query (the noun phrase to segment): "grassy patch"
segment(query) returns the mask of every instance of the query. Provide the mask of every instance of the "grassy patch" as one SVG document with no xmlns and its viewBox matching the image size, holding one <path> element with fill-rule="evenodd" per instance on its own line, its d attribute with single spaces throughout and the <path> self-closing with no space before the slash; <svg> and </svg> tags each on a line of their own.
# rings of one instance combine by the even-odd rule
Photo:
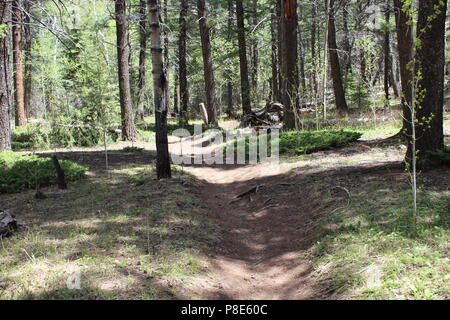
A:
<svg viewBox="0 0 450 320">
<path fill-rule="evenodd" d="M 332 131 L 325 130 L 321 131 L 302 131 L 280 132 L 278 140 L 280 154 L 289 156 L 310 154 L 316 152 L 329 149 L 345 147 L 351 143 L 356 141 L 361 137 L 360 133 L 356 132 L 340 130 L 339 131 L 331 130 Z M 247 157 L 251 149 L 256 149 L 254 143 L 259 144 L 259 139 L 266 139 L 267 141 L 268 154 L 271 155 L 271 136 L 261 135 L 253 139 L 245 138 L 245 153 Z M 238 141 L 234 141 L 224 148 L 224 153 L 226 153 L 228 149 L 234 147 L 235 153 L 237 152 L 239 143 Z M 259 146 L 258 148 L 258 156 L 259 154 Z"/>
<path fill-rule="evenodd" d="M 28 229 L 4 240 L 0 250 L 0 299 L 178 299 L 184 287 L 189 285 L 193 276 L 203 269 L 200 257 L 212 250 L 218 242 L 214 228 L 204 216 L 197 212 L 201 202 L 192 189 L 196 182 L 191 177 L 184 175 L 182 180 L 157 181 L 152 167 L 147 165 L 132 167 L 119 166 L 108 173 L 93 171 L 88 178 L 75 182 L 67 192 L 51 187 L 45 190 L 48 199 L 36 201 L 30 192 L 2 196 L 3 208 L 12 210 L 19 220 L 27 225 Z M 67 279 L 73 275 L 80 275 L 80 290 L 67 287 Z"/>
<path fill-rule="evenodd" d="M 25 189 L 35 189 L 39 187 L 47 186 L 56 182 L 56 172 L 51 158 L 42 158 L 35 155 L 23 156 L 22 154 L 10 151 L 4 151 L 0 153 L 0 193 L 8 193 L 19 192 Z M 71 161 L 62 160 L 60 162 L 61 166 L 65 172 L 66 181 L 71 182 L 80 179 L 88 169 Z"/>
<path fill-rule="evenodd" d="M 372 182 L 352 193 L 352 204 L 334 215 L 326 226 L 328 235 L 313 247 L 311 256 L 315 266 L 315 273 L 327 293 L 333 293 L 343 298 L 370 299 L 448 299 L 450 276 L 449 250 L 450 236 L 449 232 L 450 220 L 449 212 L 450 204 L 450 193 L 442 191 L 429 191 L 420 193 L 420 217 L 417 229 L 412 227 L 411 192 L 406 186 L 377 182 Z"/>
</svg>

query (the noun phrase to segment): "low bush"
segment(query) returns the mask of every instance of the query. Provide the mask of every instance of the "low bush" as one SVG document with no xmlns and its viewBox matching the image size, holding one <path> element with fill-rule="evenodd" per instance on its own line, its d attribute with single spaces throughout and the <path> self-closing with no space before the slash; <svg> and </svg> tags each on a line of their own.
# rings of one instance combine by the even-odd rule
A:
<svg viewBox="0 0 450 320">
<path fill-rule="evenodd" d="M 344 147 L 358 140 L 362 135 L 361 133 L 349 131 L 339 130 L 328 131 L 324 130 L 325 131 L 301 131 L 281 132 L 279 135 L 279 149 L 280 155 L 294 155 L 309 154 L 320 151 L 325 150 Z M 266 135 L 260 135 L 258 138 L 267 139 L 268 153 L 269 156 L 271 153 L 271 145 L 270 136 L 269 136 L 268 140 Z M 250 142 L 249 138 L 245 138 L 245 142 L 246 148 L 245 152 L 248 157 L 250 147 Z M 235 152 L 237 149 L 237 144 L 235 140 L 234 143 L 230 143 L 224 150 L 225 153 L 228 148 L 234 146 Z"/>
<path fill-rule="evenodd" d="M 0 193 L 12 193 L 19 192 L 23 190 L 37 188 L 50 185 L 56 183 L 56 171 L 53 165 L 51 158 L 45 158 L 34 155 L 23 156 L 19 153 L 8 151 L 0 152 Z M 67 182 L 75 181 L 80 179 L 88 169 L 88 168 L 67 160 L 60 160 L 61 166 L 65 172 L 65 177 Z"/>
</svg>

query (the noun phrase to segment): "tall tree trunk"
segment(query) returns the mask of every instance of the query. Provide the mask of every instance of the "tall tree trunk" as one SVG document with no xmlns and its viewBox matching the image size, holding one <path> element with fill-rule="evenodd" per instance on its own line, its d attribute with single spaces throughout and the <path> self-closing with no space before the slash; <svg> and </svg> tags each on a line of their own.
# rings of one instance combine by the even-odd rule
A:
<svg viewBox="0 0 450 320">
<path fill-rule="evenodd" d="M 274 12 L 272 16 L 271 23 L 271 49 L 272 49 L 271 53 L 272 75 L 272 100 L 278 102 L 280 101 L 279 86 L 279 74 L 278 49 L 277 32 L 278 18 L 276 15 L 276 3 L 275 5 Z"/>
<path fill-rule="evenodd" d="M 284 0 L 275 0 L 276 2 L 276 6 L 277 26 L 277 30 L 278 52 L 278 83 L 279 87 L 278 90 L 280 99 L 280 103 L 282 99 L 281 93 L 282 91 L 282 15 L 281 11 L 282 1 Z"/>
<path fill-rule="evenodd" d="M 401 132 L 408 140 L 412 133 L 411 123 L 410 125 L 411 117 L 410 108 L 413 102 L 413 92 L 412 83 L 414 76 L 414 70 L 413 66 L 414 54 L 413 50 L 414 46 L 413 34 L 412 17 L 410 14 L 411 7 L 404 5 L 403 0 L 394 0 L 394 8 L 396 21 L 397 37 L 397 45 L 399 57 L 400 70 L 400 74 L 402 90 L 403 125 Z"/>
<path fill-rule="evenodd" d="M 180 115 L 179 114 L 179 74 L 178 70 L 176 70 L 174 72 L 174 107 L 173 111 L 176 116 Z M 175 52 L 175 56 L 178 56 L 178 54 L 179 53 Z M 177 51 L 176 49 L 175 51 Z M 174 68 L 176 69 L 176 67 Z"/>
<path fill-rule="evenodd" d="M 390 33 L 389 29 L 390 13 L 390 8 L 389 1 L 391 0 L 386 0 L 385 11 L 386 28 L 384 36 L 384 81 L 385 103 L 385 107 L 389 107 L 390 93 L 389 91 L 390 87 L 390 81 L 392 72 L 391 71 L 391 63 L 390 40 Z"/>
<path fill-rule="evenodd" d="M 134 118 L 132 114 L 132 105 L 130 85 L 129 64 L 129 57 L 128 34 L 126 16 L 126 0 L 115 0 L 116 27 L 117 39 L 118 65 L 119 86 L 120 92 L 121 117 L 122 121 L 122 139 L 125 141 L 134 141 L 136 138 L 136 132 L 134 122 Z"/>
<path fill-rule="evenodd" d="M 0 32 L 0 151 L 11 149 L 11 126 L 10 119 L 12 95 L 11 79 L 12 75 L 11 64 L 11 34 L 10 30 L 12 15 L 11 1 L 0 1 L 0 25 L 7 27 Z"/>
<path fill-rule="evenodd" d="M 311 20 L 311 47 L 312 67 L 313 65 L 312 72 L 312 77 L 311 75 L 312 82 L 311 86 L 313 91 L 314 97 L 314 102 L 318 95 L 318 83 L 317 79 L 318 67 L 318 58 L 316 54 L 317 50 L 317 43 L 316 39 L 317 33 L 317 0 L 311 0 L 312 7 L 311 10 L 312 19 Z"/>
<path fill-rule="evenodd" d="M 230 116 L 233 111 L 233 82 L 232 82 L 234 75 L 233 77 L 232 72 L 230 69 L 227 73 L 228 80 L 227 85 L 227 111 Z M 233 34 L 232 32 L 234 24 L 234 1 L 232 0 L 228 0 L 228 33 L 229 31 L 228 39 L 229 43 L 233 43 Z"/>
<path fill-rule="evenodd" d="M 343 84 L 339 58 L 337 50 L 336 32 L 335 25 L 335 0 L 330 0 L 329 16 L 328 29 L 328 40 L 331 72 L 333 83 L 336 107 L 337 108 L 338 116 L 343 116 L 348 112 L 348 108 L 345 95 Z"/>
<path fill-rule="evenodd" d="M 416 108 L 418 123 L 415 124 L 417 135 L 416 149 L 419 153 L 418 160 L 418 167 L 424 169 L 430 168 L 432 164 L 429 156 L 429 152 L 444 149 L 443 111 L 444 99 L 445 36 L 445 25 L 447 9 L 447 0 L 420 0 L 417 27 L 417 37 L 419 40 L 416 52 L 416 69 L 423 76 L 418 79 L 418 86 L 416 95 L 419 108 Z M 408 154 L 412 154 L 410 149 Z"/>
<path fill-rule="evenodd" d="M 240 64 L 241 86 L 241 93 L 242 97 L 243 111 L 244 115 L 251 113 L 250 87 L 248 72 L 247 54 L 245 33 L 244 10 L 242 0 L 236 0 L 236 11 L 238 31 L 239 52 Z"/>
<path fill-rule="evenodd" d="M 139 9 L 139 39 L 140 43 L 139 64 L 138 92 L 137 103 L 136 121 L 144 121 L 145 113 L 145 101 L 146 79 L 146 54 L 148 33 L 147 30 L 147 5 L 146 0 L 140 0 Z"/>
<path fill-rule="evenodd" d="M 24 91 L 23 72 L 22 53 L 21 43 L 22 39 L 22 12 L 20 0 L 13 0 L 13 14 L 12 18 L 13 22 L 13 62 L 15 71 L 14 74 L 14 86 L 16 114 L 15 120 L 16 126 L 26 126 L 27 121 L 26 116 L 25 106 Z"/>
<path fill-rule="evenodd" d="M 253 91 L 253 96 L 257 105 L 259 101 L 258 88 L 258 68 L 259 62 L 258 41 L 255 35 L 256 30 L 251 36 L 252 40 L 251 41 L 251 63 L 252 67 L 251 76 L 251 87 Z M 257 17 L 258 13 L 257 8 L 257 0 L 252 0 L 251 7 L 251 20 L 252 28 L 256 28 L 258 21 Z"/>
<path fill-rule="evenodd" d="M 296 120 L 294 111 L 298 103 L 298 83 L 299 79 L 298 68 L 298 37 L 297 33 L 298 27 L 297 2 L 296 0 L 282 0 L 282 53 L 281 57 L 282 63 L 282 102 L 285 108 L 284 121 L 284 125 L 286 130 L 296 129 Z"/>
<path fill-rule="evenodd" d="M 199 25 L 202 47 L 204 70 L 206 104 L 208 115 L 209 123 L 214 124 L 215 127 L 218 127 L 216 94 L 215 81 L 212 58 L 212 52 L 210 38 L 209 28 L 207 19 L 206 0 L 197 0 L 198 15 L 199 21 Z"/>
<path fill-rule="evenodd" d="M 171 99 L 171 97 L 170 92 L 171 94 L 170 85 L 170 66 L 169 45 L 169 29 L 166 27 L 164 29 L 164 64 L 165 68 L 167 85 L 167 89 L 166 93 L 167 95 L 166 99 L 167 103 L 168 113 L 170 113 Z M 168 0 L 164 0 L 163 7 L 163 22 L 167 27 L 168 23 Z"/>
<path fill-rule="evenodd" d="M 299 63 L 300 81 L 302 93 L 306 93 L 306 83 L 305 62 L 305 53 L 303 39 L 303 32 L 301 27 L 299 24 L 298 29 L 298 43 Z M 299 18 L 301 22 L 303 18 L 303 11 L 301 5 L 299 11 L 300 15 Z"/>
<path fill-rule="evenodd" d="M 179 72 L 180 94 L 180 119 L 187 124 L 188 120 L 188 113 L 189 97 L 187 77 L 187 68 L 186 51 L 187 31 L 187 27 L 186 18 L 188 13 L 189 7 L 189 0 L 180 0 L 180 6 L 181 4 L 179 22 L 180 26 L 179 45 L 178 55 L 179 65 Z"/>
<path fill-rule="evenodd" d="M 343 67 L 344 71 L 344 85 L 346 89 L 348 76 L 351 71 L 352 60 L 351 58 L 352 50 L 350 42 L 350 33 L 348 25 L 348 11 L 349 1 L 347 0 L 343 2 L 343 12 L 342 16 L 343 22 L 343 29 L 344 33 L 343 40 L 343 50 L 345 54 L 344 65 Z"/>
<path fill-rule="evenodd" d="M 154 95 L 156 130 L 157 162 L 157 175 L 158 179 L 162 179 L 171 178 L 171 168 L 169 151 L 168 146 L 167 109 L 166 93 L 167 87 L 166 76 L 164 72 L 163 59 L 163 49 L 161 45 L 161 37 L 159 17 L 158 0 L 149 0 L 148 3 L 149 19 L 151 31 L 151 44 L 153 73 Z"/>
<path fill-rule="evenodd" d="M 28 118 L 33 114 L 32 106 L 33 98 L 33 78 L 32 47 L 31 17 L 31 11 L 32 1 L 28 0 L 25 0 L 24 4 L 25 12 L 24 23 L 25 45 L 25 53 L 26 57 L 25 70 L 25 90 L 24 94 L 25 104 L 25 108 Z"/>
</svg>

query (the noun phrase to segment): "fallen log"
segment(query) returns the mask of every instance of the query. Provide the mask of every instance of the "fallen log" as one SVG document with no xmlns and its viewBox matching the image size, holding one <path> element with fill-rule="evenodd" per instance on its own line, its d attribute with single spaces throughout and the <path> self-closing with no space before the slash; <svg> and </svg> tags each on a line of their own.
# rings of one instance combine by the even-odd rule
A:
<svg viewBox="0 0 450 320">
<path fill-rule="evenodd" d="M 18 229 L 20 225 L 14 217 L 8 213 L 0 210 L 0 239 L 4 237 L 10 236 L 14 231 Z"/>
</svg>

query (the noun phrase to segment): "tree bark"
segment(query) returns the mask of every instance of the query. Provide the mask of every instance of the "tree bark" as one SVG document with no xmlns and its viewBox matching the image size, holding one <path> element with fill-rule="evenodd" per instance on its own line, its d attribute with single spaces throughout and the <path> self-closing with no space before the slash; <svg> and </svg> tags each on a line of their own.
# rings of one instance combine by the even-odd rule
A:
<svg viewBox="0 0 450 320">
<path fill-rule="evenodd" d="M 390 34 L 389 27 L 390 15 L 390 11 L 389 0 L 387 0 L 385 8 L 385 18 L 386 22 L 384 38 L 384 81 L 385 103 L 385 107 L 389 107 L 390 94 L 389 90 L 390 88 L 391 72 L 392 74 L 391 67 L 391 63 L 390 40 Z"/>
<path fill-rule="evenodd" d="M 416 52 L 416 71 L 419 71 L 422 76 L 418 79 L 417 98 L 416 118 L 419 122 L 415 124 L 417 135 L 416 149 L 419 153 L 418 158 L 418 168 L 425 169 L 429 169 L 432 165 L 428 152 L 444 149 L 443 111 L 444 99 L 445 38 L 445 26 L 447 6 L 447 0 L 420 0 L 417 27 L 417 37 L 419 40 Z M 407 154 L 412 154 L 409 149 Z M 411 149 L 411 143 L 408 148 Z"/>
<path fill-rule="evenodd" d="M 245 32 L 244 11 L 243 4 L 242 0 L 236 0 L 236 11 L 238 31 L 239 53 L 240 66 L 241 86 L 241 91 L 243 110 L 244 115 L 252 113 L 251 112 L 250 87 L 248 71 L 247 53 Z"/>
<path fill-rule="evenodd" d="M 199 26 L 202 45 L 202 49 L 204 69 L 206 103 L 209 121 L 212 125 L 213 123 L 215 127 L 218 127 L 216 94 L 215 81 L 212 58 L 212 52 L 210 39 L 209 28 L 207 19 L 206 0 L 197 0 L 198 15 L 199 21 Z"/>
<path fill-rule="evenodd" d="M 312 4 L 311 12 L 312 16 L 311 23 L 311 48 L 312 66 L 313 66 L 311 79 L 313 80 L 311 85 L 315 99 L 313 100 L 315 101 L 318 95 L 318 83 L 317 79 L 318 65 L 318 59 L 316 54 L 317 50 L 317 43 L 316 39 L 317 33 L 317 0 L 311 0 L 311 6 Z"/>
<path fill-rule="evenodd" d="M 147 30 L 147 5 L 146 0 L 140 0 L 139 7 L 139 40 L 140 44 L 139 63 L 138 91 L 137 103 L 136 120 L 144 122 L 145 112 L 145 101 L 146 79 L 146 54 L 148 33 Z"/>
<path fill-rule="evenodd" d="M 298 37 L 297 33 L 298 29 L 297 0 L 282 0 L 281 12 L 282 14 L 282 48 L 281 46 L 282 53 L 281 57 L 282 63 L 282 102 L 285 108 L 284 121 L 284 128 L 287 130 L 291 130 L 296 129 L 296 122 L 294 110 L 297 108 L 298 100 L 299 75 L 298 68 Z"/>
<path fill-rule="evenodd" d="M 154 95 L 156 130 L 157 160 L 157 175 L 158 179 L 162 179 L 171 178 L 171 168 L 169 150 L 168 146 L 167 109 L 166 93 L 167 87 L 166 76 L 164 72 L 163 59 L 163 50 L 161 46 L 161 38 L 158 3 L 157 0 L 149 0 L 148 5 L 151 33 L 151 44 L 153 73 Z"/>
<path fill-rule="evenodd" d="M 121 114 L 122 124 L 122 139 L 125 141 L 135 141 L 136 137 L 136 132 L 134 123 L 134 119 L 132 115 L 132 105 L 130 84 L 129 65 L 128 31 L 126 17 L 126 0 L 115 0 L 116 30 L 117 37 L 118 67 L 118 71 L 120 95 Z"/>
<path fill-rule="evenodd" d="M 25 110 L 27 114 L 27 118 L 33 115 L 33 105 L 32 107 L 33 99 L 33 77 L 32 48 L 31 13 L 32 0 L 25 0 L 25 5 L 24 5 L 26 13 L 24 19 L 25 49 L 26 58 L 25 69 L 25 91 L 24 95 L 25 103 Z"/>
<path fill-rule="evenodd" d="M 411 7 L 403 5 L 403 0 L 394 0 L 394 9 L 396 21 L 397 37 L 397 46 L 399 55 L 400 73 L 402 92 L 403 124 L 401 132 L 408 140 L 412 133 L 411 122 L 411 116 L 410 107 L 412 106 L 413 94 L 412 82 L 414 77 L 414 69 L 413 65 L 414 55 L 413 48 L 414 50 L 413 29 L 411 21 L 412 18 L 409 14 Z"/>
<path fill-rule="evenodd" d="M 19 0 L 14 0 L 12 6 L 13 4 L 13 14 L 12 18 L 13 22 L 13 62 L 15 71 L 14 74 L 14 87 L 15 107 L 16 113 L 15 122 L 16 126 L 26 126 L 27 120 L 26 118 L 25 103 L 23 75 L 22 48 L 21 49 L 22 35 L 22 13 L 21 4 Z"/>
<path fill-rule="evenodd" d="M 348 112 L 348 108 L 346 100 L 341 71 L 338 53 L 337 50 L 336 32 L 335 23 L 335 0 L 330 0 L 329 16 L 328 29 L 328 39 L 331 73 L 332 76 L 335 100 L 338 116 L 343 116 Z"/>
<path fill-rule="evenodd" d="M 164 65 L 166 74 L 167 88 L 166 92 L 167 96 L 166 99 L 167 103 L 168 113 L 170 113 L 171 100 L 170 79 L 170 57 L 169 52 L 170 54 L 169 47 L 169 31 L 167 27 L 165 27 L 164 30 Z M 163 7 L 163 21 L 166 26 L 168 25 L 168 1 L 164 0 Z"/>
<path fill-rule="evenodd" d="M 253 96 L 257 105 L 259 101 L 258 86 L 258 69 L 259 61 L 258 42 L 255 32 L 251 36 L 251 76 L 251 87 L 253 92 Z M 251 20 L 252 28 L 256 28 L 258 21 L 257 15 L 258 13 L 257 0 L 252 0 L 251 7 Z"/>
<path fill-rule="evenodd" d="M 227 86 L 227 114 L 230 115 L 233 113 L 233 75 L 231 70 L 229 70 L 227 75 L 228 79 Z M 234 1 L 232 0 L 228 0 L 228 34 L 229 32 L 228 40 L 231 44 L 233 41 L 233 35 L 232 31 L 234 24 Z"/>
<path fill-rule="evenodd" d="M 11 125 L 10 121 L 11 103 L 11 97 L 12 93 L 11 80 L 12 73 L 11 72 L 11 33 L 10 29 L 12 16 L 12 9 L 11 2 L 7 1 L 0 1 L 0 25 L 5 27 L 0 30 L 0 110 L 0 151 L 11 149 Z"/>
<path fill-rule="evenodd" d="M 181 0 L 180 3 L 181 5 L 179 22 L 180 26 L 179 45 L 179 50 L 178 54 L 179 60 L 179 72 L 180 94 L 180 119 L 186 123 L 188 122 L 188 113 L 189 97 L 187 77 L 186 45 L 187 35 L 187 28 L 186 17 L 188 13 L 189 8 L 189 4 L 188 0 Z"/>
<path fill-rule="evenodd" d="M 276 3 L 275 5 L 274 12 L 272 16 L 271 23 L 271 39 L 272 43 L 271 46 L 272 52 L 271 50 L 272 76 L 272 100 L 276 102 L 280 102 L 279 85 L 279 71 L 278 52 L 277 29 L 277 24 L 278 18 L 276 14 Z"/>
</svg>

